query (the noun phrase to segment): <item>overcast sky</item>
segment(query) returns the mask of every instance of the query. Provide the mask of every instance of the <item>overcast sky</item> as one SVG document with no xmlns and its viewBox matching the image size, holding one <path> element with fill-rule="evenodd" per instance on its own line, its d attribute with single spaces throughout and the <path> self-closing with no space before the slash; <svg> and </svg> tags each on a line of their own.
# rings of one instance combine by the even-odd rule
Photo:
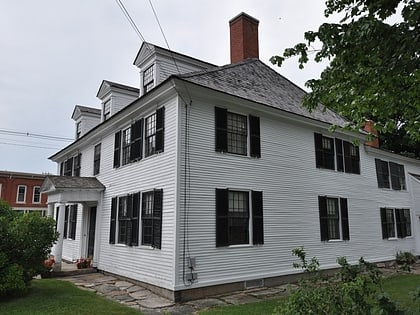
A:
<svg viewBox="0 0 420 315">
<path fill-rule="evenodd" d="M 71 115 L 76 104 L 100 108 L 100 101 L 95 96 L 103 79 L 139 87 L 139 73 L 133 62 L 142 41 L 136 34 L 114 0 L 73 0 L 69 1 L 49 0 L 26 0 L 12 1 L 0 0 L 0 170 L 42 173 L 47 172 L 56 173 L 56 165 L 47 158 L 70 142 L 54 141 L 27 136 L 11 136 L 16 132 L 70 138 L 74 138 L 74 122 Z M 151 0 L 172 50 L 219 65 L 230 63 L 229 42 L 229 20 L 243 11 L 259 20 L 259 37 L 260 59 L 268 65 L 270 57 L 303 40 L 304 30 L 316 30 L 323 21 L 324 0 L 185 0 L 181 1 Z M 122 0 L 124 4 L 146 41 L 166 47 L 148 0 Z M 318 77 L 324 65 L 311 65 L 303 71 L 298 69 L 296 60 L 290 60 L 280 69 L 274 69 L 303 88 L 308 79 Z"/>
</svg>

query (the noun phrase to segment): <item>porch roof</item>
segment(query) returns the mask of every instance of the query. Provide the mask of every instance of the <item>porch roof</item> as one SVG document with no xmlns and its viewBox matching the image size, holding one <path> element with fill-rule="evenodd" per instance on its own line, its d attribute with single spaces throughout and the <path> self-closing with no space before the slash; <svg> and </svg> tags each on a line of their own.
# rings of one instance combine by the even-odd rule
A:
<svg viewBox="0 0 420 315">
<path fill-rule="evenodd" d="M 48 203 L 61 202 L 80 202 L 99 201 L 100 195 L 105 188 L 105 187 L 97 178 L 93 177 L 58 176 L 48 175 L 44 180 L 40 191 L 47 194 L 48 198 Z"/>
</svg>

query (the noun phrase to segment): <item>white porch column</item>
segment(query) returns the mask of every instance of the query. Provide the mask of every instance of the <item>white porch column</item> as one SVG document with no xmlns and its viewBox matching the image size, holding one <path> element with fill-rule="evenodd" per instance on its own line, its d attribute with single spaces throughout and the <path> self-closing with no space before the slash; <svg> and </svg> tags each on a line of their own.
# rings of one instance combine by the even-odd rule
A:
<svg viewBox="0 0 420 315">
<path fill-rule="evenodd" d="M 60 234 L 58 239 L 55 245 L 52 250 L 54 256 L 55 262 L 53 270 L 56 271 L 61 271 L 62 262 L 63 240 L 64 227 L 65 211 L 65 204 L 60 204 L 59 206 L 59 210 L 57 226 L 57 230 Z"/>
<path fill-rule="evenodd" d="M 52 217 L 54 212 L 54 203 L 48 203 L 47 215 L 48 217 Z"/>
</svg>

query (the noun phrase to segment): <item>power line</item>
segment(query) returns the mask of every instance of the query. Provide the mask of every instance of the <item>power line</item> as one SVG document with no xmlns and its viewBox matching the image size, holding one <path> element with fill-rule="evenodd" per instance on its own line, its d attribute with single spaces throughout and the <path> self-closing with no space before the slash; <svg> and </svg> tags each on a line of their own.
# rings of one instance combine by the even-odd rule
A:
<svg viewBox="0 0 420 315">
<path fill-rule="evenodd" d="M 151 0 L 149 0 L 149 3 L 151 7 L 158 25 L 165 42 L 168 49 L 170 53 L 172 59 L 179 75 L 181 72 L 179 68 L 175 58 L 171 49 L 170 48 L 169 44 L 165 35 L 162 27 L 158 17 Z M 184 81 L 184 86 L 188 95 L 188 97 L 190 101 L 191 104 L 192 100 L 192 99 L 188 89 Z M 184 103 L 187 104 L 187 103 L 179 92 L 177 91 Z"/>
<path fill-rule="evenodd" d="M 145 38 L 143 36 L 133 20 L 122 2 L 122 0 L 116 0 L 117 3 L 125 16 L 136 33 L 143 42 L 146 42 Z"/>
<path fill-rule="evenodd" d="M 21 136 L 30 137 L 54 141 L 65 141 L 67 142 L 72 141 L 75 139 L 64 137 L 60 137 L 56 136 L 48 135 L 34 133 L 15 131 L 3 129 L 0 129 L 0 134 L 10 135 L 15 136 Z"/>
<path fill-rule="evenodd" d="M 24 144 L 11 143 L 5 142 L 0 142 L 0 144 L 7 145 L 16 146 L 27 147 L 43 149 L 56 150 L 58 150 L 62 148 L 52 147 L 48 147 L 32 145 Z"/>
</svg>

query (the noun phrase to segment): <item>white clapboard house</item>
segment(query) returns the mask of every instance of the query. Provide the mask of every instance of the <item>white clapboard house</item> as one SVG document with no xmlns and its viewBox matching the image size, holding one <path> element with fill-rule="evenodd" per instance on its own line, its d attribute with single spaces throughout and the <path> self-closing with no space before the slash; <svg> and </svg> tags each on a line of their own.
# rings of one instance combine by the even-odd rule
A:
<svg viewBox="0 0 420 315">
<path fill-rule="evenodd" d="M 46 176 L 42 189 L 48 196 L 49 214 L 56 218 L 60 238 L 53 250 L 59 270 L 62 260 L 69 261 L 92 256 L 94 266 L 100 271 L 131 279 L 173 300 L 184 300 L 219 292 L 280 283 L 299 271 L 292 268 L 292 249 L 303 245 L 309 256 L 317 256 L 323 268 L 337 268 L 336 257 L 346 256 L 349 262 L 357 262 L 361 256 L 372 262 L 391 261 L 399 250 L 420 254 L 420 161 L 378 149 L 377 141 L 365 142 L 365 132 L 351 133 L 338 128 L 333 133 L 328 130 L 333 125 L 343 126 L 347 121 L 331 110 L 309 112 L 300 105 L 305 92 L 258 59 L 258 21 L 244 12 L 230 21 L 231 45 L 231 64 L 218 66 L 144 42 L 134 61 L 140 72 L 140 88 L 135 88 L 103 80 L 97 95 L 103 105 L 100 110 L 77 105 L 73 113 L 76 129 L 76 140 L 49 158 L 58 164 L 58 176 Z M 355 139 L 361 141 L 360 147 L 353 145 Z"/>
</svg>

